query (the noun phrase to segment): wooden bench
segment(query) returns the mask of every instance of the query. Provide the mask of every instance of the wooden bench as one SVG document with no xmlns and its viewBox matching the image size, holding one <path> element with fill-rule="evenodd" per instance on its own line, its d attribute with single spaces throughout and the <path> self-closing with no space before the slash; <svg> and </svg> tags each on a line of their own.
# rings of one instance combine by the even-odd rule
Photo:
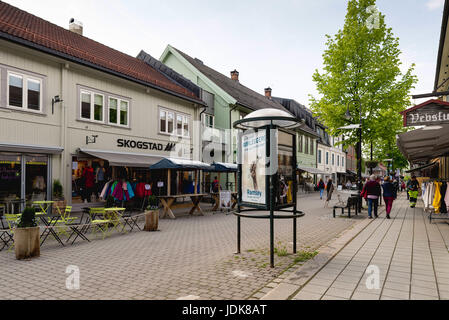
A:
<svg viewBox="0 0 449 320">
<path fill-rule="evenodd" d="M 347 201 L 346 205 L 337 205 L 333 207 L 333 216 L 335 219 L 336 215 L 336 209 L 341 209 L 341 215 L 344 215 L 344 212 L 346 208 L 348 212 L 348 218 L 351 218 L 351 208 L 354 208 L 355 213 L 357 216 L 357 205 L 358 199 L 355 197 L 349 197 Z"/>
</svg>

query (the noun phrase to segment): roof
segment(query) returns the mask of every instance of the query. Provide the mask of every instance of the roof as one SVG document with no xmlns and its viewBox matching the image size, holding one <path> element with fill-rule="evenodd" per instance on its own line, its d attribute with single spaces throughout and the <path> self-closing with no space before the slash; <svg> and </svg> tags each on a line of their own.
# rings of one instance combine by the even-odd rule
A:
<svg viewBox="0 0 449 320">
<path fill-rule="evenodd" d="M 63 28 L 20 9 L 0 1 L 0 38 L 33 48 L 65 59 L 107 72 L 138 83 L 203 104 L 193 92 L 175 83 L 166 76 L 143 61 L 83 36 Z"/>
<path fill-rule="evenodd" d="M 211 166 L 210 165 L 200 161 L 182 159 L 172 158 L 165 158 L 160 161 L 150 166 L 150 170 L 168 169 L 183 170 L 210 170 Z"/>
<path fill-rule="evenodd" d="M 289 99 L 277 97 L 273 97 L 272 99 L 278 102 L 284 106 L 292 114 L 298 119 L 304 119 L 305 123 L 298 127 L 303 131 L 314 136 L 319 137 L 319 136 L 315 131 L 316 120 L 313 116 L 312 112 L 303 105 L 292 99 Z"/>
<path fill-rule="evenodd" d="M 445 2 L 443 14 L 442 23 L 440 35 L 439 48 L 438 53 L 436 70 L 434 88 L 434 92 L 438 91 L 440 84 L 439 83 L 441 68 L 441 66 L 443 58 L 444 49 L 446 42 L 446 36 L 449 18 L 449 1 L 445 0 Z"/>
<path fill-rule="evenodd" d="M 237 172 L 238 170 L 238 166 L 237 164 L 229 163 L 215 162 L 211 165 L 211 169 L 205 171 L 216 172 Z"/>
<path fill-rule="evenodd" d="M 273 108 L 288 112 L 289 111 L 279 103 L 260 94 L 250 89 L 243 85 L 238 81 L 233 80 L 230 78 L 207 66 L 200 60 L 196 58 L 195 59 L 175 48 L 172 48 L 175 50 L 192 65 L 208 78 L 230 95 L 241 105 L 252 110 L 257 110 L 267 108 Z"/>
<path fill-rule="evenodd" d="M 201 88 L 188 79 L 183 76 L 161 62 L 149 54 L 142 50 L 136 58 L 143 61 L 169 78 L 171 81 L 184 87 L 195 93 L 196 97 L 200 97 L 201 93 Z"/>
</svg>

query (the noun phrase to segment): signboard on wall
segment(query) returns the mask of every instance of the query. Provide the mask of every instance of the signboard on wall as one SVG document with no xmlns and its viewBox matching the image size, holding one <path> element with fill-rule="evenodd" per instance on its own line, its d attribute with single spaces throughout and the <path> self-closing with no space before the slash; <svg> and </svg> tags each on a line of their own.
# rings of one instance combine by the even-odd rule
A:
<svg viewBox="0 0 449 320">
<path fill-rule="evenodd" d="M 244 202 L 261 205 L 266 205 L 266 153 L 267 143 L 266 130 L 261 130 L 257 132 L 252 132 L 248 134 L 243 134 L 241 142 L 242 158 L 242 201 Z"/>
<path fill-rule="evenodd" d="M 404 127 L 417 126 L 425 126 L 445 124 L 449 124 L 449 103 L 444 101 L 436 100 L 429 100 L 429 101 L 404 111 L 401 113 L 404 118 Z"/>
</svg>

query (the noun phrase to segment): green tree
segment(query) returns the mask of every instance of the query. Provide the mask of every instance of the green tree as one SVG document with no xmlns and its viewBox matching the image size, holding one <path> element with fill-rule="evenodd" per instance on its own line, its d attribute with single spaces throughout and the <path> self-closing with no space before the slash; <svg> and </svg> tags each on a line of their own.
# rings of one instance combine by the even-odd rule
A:
<svg viewBox="0 0 449 320">
<path fill-rule="evenodd" d="M 375 0 L 349 0 L 343 29 L 338 31 L 334 37 L 327 35 L 326 49 L 323 55 L 323 72 L 316 71 L 312 77 L 321 98 L 310 97 L 311 108 L 314 113 L 329 129 L 332 135 L 345 137 L 344 146 L 355 145 L 358 141 L 357 130 L 344 130 L 338 129 L 349 124 L 359 123 L 360 115 L 362 119 L 362 143 L 369 145 L 373 143 L 376 155 L 380 160 L 388 155 L 384 151 L 386 145 L 398 151 L 395 143 L 390 143 L 402 129 L 400 112 L 410 105 L 409 93 L 417 81 L 417 77 L 413 74 L 414 64 L 402 74 L 401 69 L 399 39 L 394 36 L 391 28 L 387 28 L 385 21 L 385 16 L 375 9 Z M 348 108 L 352 118 L 348 121 L 345 117 Z"/>
</svg>

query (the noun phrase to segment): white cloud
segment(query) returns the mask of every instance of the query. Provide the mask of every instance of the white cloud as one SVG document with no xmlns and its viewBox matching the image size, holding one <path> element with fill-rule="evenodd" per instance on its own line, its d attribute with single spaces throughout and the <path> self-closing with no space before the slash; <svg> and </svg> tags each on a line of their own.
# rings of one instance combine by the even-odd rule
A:
<svg viewBox="0 0 449 320">
<path fill-rule="evenodd" d="M 426 4 L 427 8 L 430 10 L 435 10 L 443 7 L 444 5 L 445 0 L 428 0 Z"/>
</svg>

